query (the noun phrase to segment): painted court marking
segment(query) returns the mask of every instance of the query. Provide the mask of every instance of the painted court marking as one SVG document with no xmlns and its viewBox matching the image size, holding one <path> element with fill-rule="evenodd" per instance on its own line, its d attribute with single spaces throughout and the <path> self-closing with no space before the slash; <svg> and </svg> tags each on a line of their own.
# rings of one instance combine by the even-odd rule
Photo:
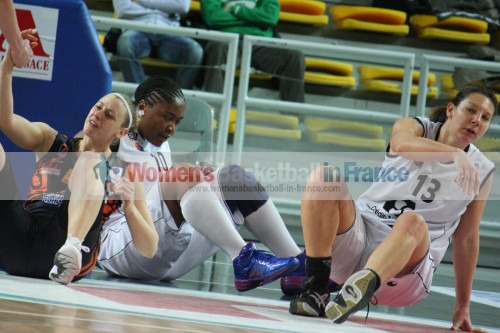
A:
<svg viewBox="0 0 500 333">
<path fill-rule="evenodd" d="M 247 330 L 281 332 L 344 332 L 369 333 L 398 332 L 404 333 L 413 332 L 426 333 L 449 332 L 449 323 L 435 320 L 371 312 L 365 325 L 364 311 L 340 326 L 332 324 L 328 319 L 308 318 L 288 314 L 288 301 L 268 300 L 245 296 L 221 294 L 212 292 L 197 291 L 131 283 L 85 279 L 68 287 L 59 285 L 49 281 L 16 277 L 0 274 L 0 298 L 46 304 L 59 305 L 77 308 L 102 311 L 110 311 L 121 314 L 165 319 L 175 321 L 228 326 Z M 199 332 L 196 330 L 186 330 L 186 332 Z"/>
</svg>

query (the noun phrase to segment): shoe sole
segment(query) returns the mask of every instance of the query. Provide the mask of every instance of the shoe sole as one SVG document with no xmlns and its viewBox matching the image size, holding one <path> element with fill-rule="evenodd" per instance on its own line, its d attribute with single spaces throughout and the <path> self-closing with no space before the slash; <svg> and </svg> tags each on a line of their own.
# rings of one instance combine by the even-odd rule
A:
<svg viewBox="0 0 500 333">
<path fill-rule="evenodd" d="M 276 280 L 284 275 L 293 271 L 299 266 L 299 262 L 296 265 L 284 267 L 283 269 L 271 275 L 266 277 L 262 277 L 251 279 L 235 279 L 235 288 L 241 292 L 251 290 L 263 285 L 270 283 Z"/>
<path fill-rule="evenodd" d="M 369 301 L 367 300 L 362 300 L 358 303 L 353 302 L 349 300 L 350 301 L 346 301 L 346 307 L 343 307 L 336 303 L 326 309 L 325 312 L 326 316 L 336 324 L 340 324 L 346 321 L 350 315 L 364 308 L 368 305 Z"/>
<path fill-rule="evenodd" d="M 289 312 L 294 315 L 298 315 L 312 317 L 321 317 L 319 313 L 311 307 L 308 303 L 304 302 L 300 302 L 293 300 L 290 304 Z"/>
<path fill-rule="evenodd" d="M 68 285 L 73 279 L 80 272 L 80 268 L 69 280 L 66 277 L 61 274 L 57 273 L 60 271 L 64 272 L 65 271 L 60 261 L 60 258 L 61 254 L 57 253 L 54 259 L 54 266 L 51 270 L 49 274 L 49 278 L 53 281 L 59 283 L 59 284 Z M 66 272 L 68 271 L 67 269 Z"/>
<path fill-rule="evenodd" d="M 58 273 L 51 270 L 49 277 L 51 280 L 60 284 L 67 285 L 70 283 Z M 58 269 L 56 266 L 55 269 L 57 272 Z M 53 269 L 54 271 L 54 268 Z"/>
<path fill-rule="evenodd" d="M 352 282 L 359 290 L 365 289 L 364 295 L 357 303 L 350 299 L 346 300 L 344 299 L 346 306 L 342 306 L 334 301 L 327 305 L 325 312 L 326 316 L 336 324 L 340 324 L 346 321 L 350 315 L 366 307 L 370 301 L 371 295 L 368 298 L 366 295 L 369 290 L 373 290 L 376 288 L 372 285 L 375 283 L 374 280 L 368 281 L 365 287 L 361 285 L 365 283 L 366 276 L 363 277 L 360 277 Z"/>
</svg>

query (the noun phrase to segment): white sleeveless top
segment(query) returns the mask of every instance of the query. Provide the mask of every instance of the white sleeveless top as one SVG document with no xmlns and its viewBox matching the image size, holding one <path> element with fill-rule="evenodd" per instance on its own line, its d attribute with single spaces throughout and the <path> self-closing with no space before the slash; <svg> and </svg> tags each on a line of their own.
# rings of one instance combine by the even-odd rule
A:
<svg viewBox="0 0 500 333">
<path fill-rule="evenodd" d="M 475 198 L 475 193 L 469 195 L 458 186 L 456 178 L 458 174 L 453 162 L 447 163 L 433 161 L 427 162 L 420 162 L 409 160 L 398 155 L 391 155 L 388 150 L 383 163 L 381 173 L 385 171 L 391 174 L 387 177 L 379 176 L 379 180 L 371 185 L 369 189 L 361 195 L 357 202 L 357 206 L 364 218 L 381 221 L 391 226 L 395 223 L 396 218 L 405 211 L 416 211 L 424 218 L 428 226 L 431 244 L 430 252 L 438 265 L 442 259 L 450 242 L 450 238 L 457 227 L 461 217 L 467 207 Z M 479 151 L 474 145 L 470 144 L 466 152 L 478 170 L 481 187 L 494 170 L 494 164 Z M 427 118 L 417 117 L 418 121 L 422 124 L 424 131 L 423 137 L 433 140 L 437 140 L 442 124 L 433 122 Z M 398 170 L 400 177 L 393 177 Z"/>
<path fill-rule="evenodd" d="M 147 206 L 154 222 L 163 218 L 171 228 L 177 229 L 176 224 L 166 206 L 157 202 L 163 200 L 160 184 L 161 174 L 167 171 L 172 165 L 171 152 L 168 142 L 165 142 L 159 147 L 153 145 L 140 136 L 139 132 L 132 132 L 120 139 L 120 144 L 117 156 L 121 159 L 131 164 L 132 170 L 132 174 L 142 180 L 146 194 Z M 103 226 L 103 233 L 110 227 L 116 227 L 126 221 L 125 217 L 121 208 L 118 211 L 111 215 L 109 219 Z"/>
</svg>

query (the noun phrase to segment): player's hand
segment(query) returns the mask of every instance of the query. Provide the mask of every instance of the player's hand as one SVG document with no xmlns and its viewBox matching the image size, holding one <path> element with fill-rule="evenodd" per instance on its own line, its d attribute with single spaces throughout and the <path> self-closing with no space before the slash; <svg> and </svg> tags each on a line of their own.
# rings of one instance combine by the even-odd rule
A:
<svg viewBox="0 0 500 333">
<path fill-rule="evenodd" d="M 12 45 L 11 54 L 14 63 L 16 67 L 22 68 L 29 64 L 34 54 L 32 49 L 38 45 L 37 41 L 38 39 L 33 35 L 36 33 L 36 29 L 28 29 L 22 31 L 21 34 L 23 40 L 20 44 L 16 45 Z"/>
<path fill-rule="evenodd" d="M 487 330 L 477 327 L 473 327 L 471 322 L 468 308 L 461 307 L 455 306 L 453 313 L 453 325 L 451 328 L 452 331 L 457 331 L 459 330 L 469 332 L 474 332 L 487 333 Z"/>
<path fill-rule="evenodd" d="M 458 172 L 457 176 L 455 180 L 457 184 L 462 190 L 463 192 L 467 192 L 469 195 L 473 193 L 477 195 L 479 193 L 480 181 L 478 172 L 475 166 L 467 155 L 463 150 L 454 154 L 454 164 Z"/>
<path fill-rule="evenodd" d="M 123 207 L 124 213 L 134 205 L 134 184 L 130 180 L 125 177 L 120 178 L 114 185 L 114 192 L 123 203 Z"/>
</svg>

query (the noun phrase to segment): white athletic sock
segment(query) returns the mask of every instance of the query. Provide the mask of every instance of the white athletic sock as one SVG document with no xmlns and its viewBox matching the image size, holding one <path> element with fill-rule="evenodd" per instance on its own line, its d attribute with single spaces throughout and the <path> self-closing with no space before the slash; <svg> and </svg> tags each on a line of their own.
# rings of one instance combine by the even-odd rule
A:
<svg viewBox="0 0 500 333">
<path fill-rule="evenodd" d="M 280 257 L 298 256 L 302 251 L 297 246 L 287 229 L 279 213 L 271 200 L 267 200 L 267 202 L 256 211 L 249 215 L 245 219 L 245 225 L 248 229 L 253 234 L 276 255 Z"/>
<path fill-rule="evenodd" d="M 236 258 L 246 243 L 236 229 L 231 216 L 230 212 L 218 196 L 212 189 L 210 184 L 203 182 L 190 189 L 182 198 L 180 204 L 183 215 L 188 223 L 189 223 L 199 232 L 230 256 L 232 261 Z"/>
</svg>

